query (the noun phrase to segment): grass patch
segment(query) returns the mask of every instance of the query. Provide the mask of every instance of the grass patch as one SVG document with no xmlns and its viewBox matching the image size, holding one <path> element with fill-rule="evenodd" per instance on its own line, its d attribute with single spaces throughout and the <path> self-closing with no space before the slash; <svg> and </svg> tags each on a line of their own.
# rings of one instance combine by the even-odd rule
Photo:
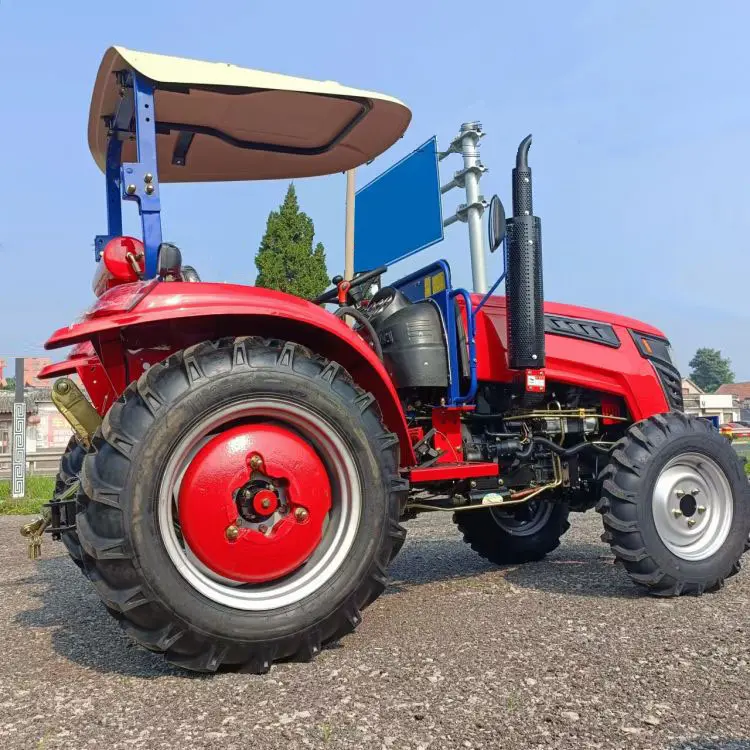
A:
<svg viewBox="0 0 750 750">
<path fill-rule="evenodd" d="M 41 509 L 42 504 L 50 500 L 54 491 L 55 477 L 50 476 L 26 475 L 25 497 L 16 499 L 11 497 L 11 484 L 9 480 L 0 480 L 0 515 L 23 515 L 39 513 Z"/>
<path fill-rule="evenodd" d="M 732 444 L 736 452 L 742 457 L 746 459 L 744 467 L 746 473 L 750 478 L 750 440 L 743 439 L 741 440 L 735 440 Z"/>
</svg>

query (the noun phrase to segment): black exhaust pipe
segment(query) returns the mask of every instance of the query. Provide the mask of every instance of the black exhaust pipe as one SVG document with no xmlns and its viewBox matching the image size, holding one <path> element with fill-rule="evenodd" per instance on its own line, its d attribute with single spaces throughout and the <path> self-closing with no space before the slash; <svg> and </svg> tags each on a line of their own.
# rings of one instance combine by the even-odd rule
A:
<svg viewBox="0 0 750 750">
<path fill-rule="evenodd" d="M 528 153 L 533 138 L 529 135 L 519 144 L 515 167 L 512 172 L 512 217 L 507 220 L 507 261 L 506 294 L 508 346 L 508 362 L 511 369 L 539 369 L 544 367 L 545 359 L 541 226 L 540 219 L 533 215 L 532 176 L 528 163 Z"/>
</svg>

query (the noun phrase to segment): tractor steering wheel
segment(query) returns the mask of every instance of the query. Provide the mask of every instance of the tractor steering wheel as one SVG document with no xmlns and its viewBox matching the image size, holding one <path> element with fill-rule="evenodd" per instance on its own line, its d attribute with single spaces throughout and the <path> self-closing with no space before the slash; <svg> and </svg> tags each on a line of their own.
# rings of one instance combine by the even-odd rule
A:
<svg viewBox="0 0 750 750">
<path fill-rule="evenodd" d="M 345 280 L 340 276 L 336 276 L 331 280 L 335 287 L 312 300 L 316 304 L 321 304 L 336 301 L 341 305 L 347 304 L 350 290 L 360 286 L 386 273 L 388 267 L 382 266 L 371 271 L 366 272 L 349 281 Z"/>
</svg>

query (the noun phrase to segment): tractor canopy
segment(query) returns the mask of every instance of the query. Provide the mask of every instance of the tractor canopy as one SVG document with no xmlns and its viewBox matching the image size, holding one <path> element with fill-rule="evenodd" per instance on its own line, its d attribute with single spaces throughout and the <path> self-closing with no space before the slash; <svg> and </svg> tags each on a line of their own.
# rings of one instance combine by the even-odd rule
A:
<svg viewBox="0 0 750 750">
<path fill-rule="evenodd" d="M 412 117 L 409 109 L 397 99 L 378 93 L 346 87 L 332 81 L 318 81 L 248 69 L 225 63 L 212 63 L 129 50 L 122 47 L 111 47 L 105 54 L 98 71 L 91 104 L 88 129 L 89 146 L 97 164 L 105 172 L 108 142 L 115 134 L 123 143 L 121 162 L 137 162 L 136 140 L 113 128 L 124 95 L 123 76 L 131 73 L 151 82 L 153 87 L 158 174 L 160 182 L 196 182 L 275 179 L 323 175 L 344 171 L 374 159 L 402 136 Z M 134 120 L 126 125 L 126 130 L 135 133 Z"/>
</svg>

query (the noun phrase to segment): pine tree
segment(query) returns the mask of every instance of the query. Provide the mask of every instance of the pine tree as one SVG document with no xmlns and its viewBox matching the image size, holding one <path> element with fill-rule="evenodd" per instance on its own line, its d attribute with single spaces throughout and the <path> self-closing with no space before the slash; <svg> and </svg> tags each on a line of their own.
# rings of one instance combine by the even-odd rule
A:
<svg viewBox="0 0 750 750">
<path fill-rule="evenodd" d="M 329 284 L 323 244 L 318 241 L 313 250 L 314 226 L 312 219 L 300 210 L 294 185 L 290 184 L 280 209 L 269 214 L 267 225 L 255 262 L 258 272 L 255 285 L 289 293 L 304 298 L 313 298 L 322 293 Z"/>
</svg>

